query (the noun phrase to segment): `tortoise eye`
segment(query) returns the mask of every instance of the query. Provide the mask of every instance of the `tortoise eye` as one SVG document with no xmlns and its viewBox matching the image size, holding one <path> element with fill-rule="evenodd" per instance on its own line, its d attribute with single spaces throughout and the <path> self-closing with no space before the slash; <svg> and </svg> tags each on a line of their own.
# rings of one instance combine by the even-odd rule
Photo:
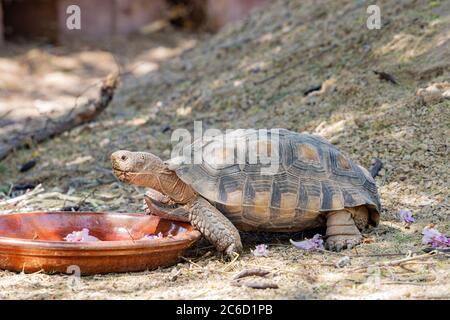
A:
<svg viewBox="0 0 450 320">
<path fill-rule="evenodd" d="M 122 155 L 121 159 L 124 161 L 128 159 L 127 158 L 126 155 Z"/>
</svg>

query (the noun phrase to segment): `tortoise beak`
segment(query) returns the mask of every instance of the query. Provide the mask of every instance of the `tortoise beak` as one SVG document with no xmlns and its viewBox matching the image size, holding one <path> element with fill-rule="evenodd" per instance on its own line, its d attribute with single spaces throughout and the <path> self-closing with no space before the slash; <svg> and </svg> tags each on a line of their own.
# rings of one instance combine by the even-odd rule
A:
<svg viewBox="0 0 450 320">
<path fill-rule="evenodd" d="M 129 182 L 130 180 L 130 176 L 129 178 L 128 172 L 118 169 L 113 166 L 113 173 L 120 181 L 125 182 Z"/>
</svg>

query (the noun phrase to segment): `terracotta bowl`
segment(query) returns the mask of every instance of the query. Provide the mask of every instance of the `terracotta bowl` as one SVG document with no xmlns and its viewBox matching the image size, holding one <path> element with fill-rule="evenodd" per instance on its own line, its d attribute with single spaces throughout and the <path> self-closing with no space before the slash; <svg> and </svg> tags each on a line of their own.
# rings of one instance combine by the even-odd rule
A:
<svg viewBox="0 0 450 320">
<path fill-rule="evenodd" d="M 136 214 L 81 212 L 36 212 L 32 213 L 17 213 L 0 215 L 0 269 L 29 273 L 43 270 L 49 273 L 71 273 L 78 268 L 82 275 L 116 272 L 140 271 L 170 265 L 176 263 L 183 251 L 200 238 L 200 232 L 194 229 L 190 224 L 166 220 L 155 216 Z M 103 241 L 87 242 L 68 242 L 63 239 L 69 233 L 81 230 L 88 227 L 89 233 Z M 160 231 L 164 236 L 160 239 L 144 240 L 140 239 L 147 234 L 158 234 Z"/>
</svg>

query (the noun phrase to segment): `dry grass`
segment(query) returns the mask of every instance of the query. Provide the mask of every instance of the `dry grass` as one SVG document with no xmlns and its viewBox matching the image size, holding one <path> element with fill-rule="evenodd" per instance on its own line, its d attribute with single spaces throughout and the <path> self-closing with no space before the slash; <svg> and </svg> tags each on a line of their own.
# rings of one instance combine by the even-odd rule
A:
<svg viewBox="0 0 450 320">
<path fill-rule="evenodd" d="M 116 149 L 148 150 L 167 158 L 170 153 L 170 131 L 179 128 L 193 129 L 193 119 L 202 120 L 206 128 L 279 127 L 322 134 L 367 168 L 377 156 L 385 166 L 378 180 L 383 208 L 380 227 L 365 232 L 365 243 L 350 251 L 339 254 L 324 252 L 309 253 L 297 250 L 289 244 L 289 236 L 298 239 L 303 235 L 243 235 L 245 250 L 241 258 L 231 264 L 220 259 L 209 245 L 203 241 L 197 244 L 178 265 L 165 269 L 138 273 L 84 277 L 79 288 L 67 287 L 68 276 L 39 274 L 29 275 L 0 272 L 0 298 L 80 298 L 103 299 L 127 298 L 178 299 L 230 298 L 261 299 L 349 298 L 354 299 L 450 299 L 450 267 L 448 255 L 442 254 L 400 265 L 377 265 L 377 263 L 405 258 L 409 252 L 421 255 L 421 229 L 432 222 L 442 233 L 450 234 L 449 172 L 450 99 L 423 99 L 416 96 L 416 91 L 433 83 L 450 81 L 450 3 L 445 1 L 380 1 L 384 26 L 380 31 L 365 29 L 366 3 L 350 1 L 278 1 L 273 6 L 199 44 L 195 48 L 160 65 L 158 70 L 126 79 L 111 106 L 97 121 L 28 150 L 19 151 L 0 164 L 1 187 L 8 192 L 9 183 L 27 182 L 44 184 L 45 192 L 20 204 L 20 210 L 42 209 L 50 210 L 77 203 L 81 198 L 85 209 L 121 211 L 141 211 L 142 189 L 117 183 L 110 172 L 109 154 Z M 260 290 L 233 286 L 231 280 L 237 272 L 258 266 L 271 271 L 266 280 L 277 284 L 279 289 Z M 417 221 L 410 229 L 404 229 L 396 214 L 403 208 L 412 210 Z M 254 245 L 263 242 L 269 244 L 270 256 L 256 259 L 250 252 Z M 19 174 L 16 168 L 30 158 L 37 153 L 40 158 L 36 167 L 27 173 Z M 387 72 L 394 75 L 399 85 L 380 80 L 372 70 Z M 350 256 L 350 264 L 338 269 L 335 264 L 344 255 Z M 316 84 L 323 84 L 320 91 L 304 96 L 304 91 Z"/>
</svg>

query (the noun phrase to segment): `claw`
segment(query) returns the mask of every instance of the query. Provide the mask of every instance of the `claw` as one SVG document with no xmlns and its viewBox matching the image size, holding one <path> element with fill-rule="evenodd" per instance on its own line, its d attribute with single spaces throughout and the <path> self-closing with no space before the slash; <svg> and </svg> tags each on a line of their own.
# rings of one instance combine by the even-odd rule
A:
<svg viewBox="0 0 450 320">
<path fill-rule="evenodd" d="M 236 256 L 237 254 L 239 257 L 239 253 L 242 249 L 241 250 L 242 246 L 243 245 L 239 245 L 239 246 L 233 243 L 226 248 L 225 253 L 229 258 L 234 259 Z"/>
<path fill-rule="evenodd" d="M 333 251 L 334 247 L 334 245 L 330 242 L 326 242 L 325 244 L 325 248 L 330 251 Z"/>
<path fill-rule="evenodd" d="M 144 207 L 144 213 L 147 215 L 151 215 L 152 213 L 152 212 L 148 207 Z"/>
<path fill-rule="evenodd" d="M 343 244 L 339 243 L 338 242 L 335 246 L 336 253 L 337 252 L 339 252 L 343 250 L 345 246 Z"/>
<path fill-rule="evenodd" d="M 341 236 L 331 236 L 333 237 L 328 237 L 326 244 L 327 249 L 331 251 L 337 251 L 337 252 L 341 251 L 345 249 L 351 249 L 355 247 L 359 242 L 359 238 L 357 237 Z"/>
</svg>

